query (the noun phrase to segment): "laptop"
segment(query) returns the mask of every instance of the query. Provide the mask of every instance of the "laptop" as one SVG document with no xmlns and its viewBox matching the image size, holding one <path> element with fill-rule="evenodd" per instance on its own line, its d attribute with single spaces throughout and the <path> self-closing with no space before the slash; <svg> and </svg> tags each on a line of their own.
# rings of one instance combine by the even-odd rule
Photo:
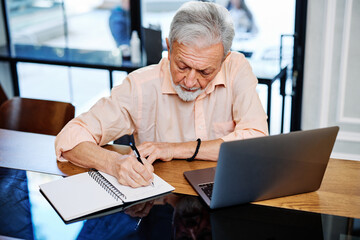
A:
<svg viewBox="0 0 360 240">
<path fill-rule="evenodd" d="M 184 172 L 184 175 L 191 185 L 208 206 L 213 209 L 256 201 L 315 191 L 320 187 L 339 129 L 339 126 L 311 130 L 291 132 L 291 133 L 227 142 L 222 143 L 220 148 L 217 167 Z"/>
</svg>

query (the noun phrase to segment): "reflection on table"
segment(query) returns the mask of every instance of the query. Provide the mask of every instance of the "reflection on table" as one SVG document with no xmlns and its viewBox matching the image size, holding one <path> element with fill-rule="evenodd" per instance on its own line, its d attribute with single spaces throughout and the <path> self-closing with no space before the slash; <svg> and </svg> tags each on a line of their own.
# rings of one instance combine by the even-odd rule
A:
<svg viewBox="0 0 360 240">
<path fill-rule="evenodd" d="M 26 172 L 21 170 L 12 169 L 4 168 L 0 168 L 0 235 L 12 236 L 13 237 L 25 239 L 33 239 L 33 231 L 31 218 L 30 204 L 27 179 Z"/>
<path fill-rule="evenodd" d="M 5 168 L 0 168 L 1 201 L 0 208 L 0 235 L 26 239 L 177 239 L 343 239 L 360 237 L 360 219 L 355 219 L 279 208 L 248 204 L 215 210 L 210 210 L 198 197 L 180 194 L 169 194 L 131 207 L 123 211 L 116 212 L 113 208 L 109 213 L 103 212 L 101 217 L 91 217 L 87 220 L 69 224 L 65 224 L 39 192 L 38 185 L 61 177 L 52 175 Z"/>
</svg>

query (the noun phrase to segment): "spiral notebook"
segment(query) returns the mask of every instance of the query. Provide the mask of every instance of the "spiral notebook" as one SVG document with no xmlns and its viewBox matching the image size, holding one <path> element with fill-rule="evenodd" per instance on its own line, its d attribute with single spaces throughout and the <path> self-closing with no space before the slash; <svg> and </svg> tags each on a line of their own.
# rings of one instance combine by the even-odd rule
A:
<svg viewBox="0 0 360 240">
<path fill-rule="evenodd" d="M 104 210 L 114 207 L 130 204 L 142 200 L 166 193 L 173 191 L 174 188 L 154 173 L 154 187 L 153 185 L 137 188 L 133 188 L 119 184 L 115 177 L 100 171 L 94 170 L 89 170 L 88 172 L 82 173 L 40 185 L 40 191 L 66 223 L 75 219 Z"/>
</svg>

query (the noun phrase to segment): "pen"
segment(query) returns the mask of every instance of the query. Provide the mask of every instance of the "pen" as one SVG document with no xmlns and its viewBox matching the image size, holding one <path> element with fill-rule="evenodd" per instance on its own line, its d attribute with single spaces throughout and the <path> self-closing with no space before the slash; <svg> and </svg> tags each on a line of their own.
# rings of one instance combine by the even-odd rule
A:
<svg viewBox="0 0 360 240">
<path fill-rule="evenodd" d="M 135 145 L 135 143 L 134 145 L 131 141 L 130 143 L 130 146 L 132 149 L 138 161 L 143 165 L 144 165 L 142 160 L 141 159 L 140 153 L 139 152 Z M 152 183 L 151 183 L 153 187 L 154 185 L 153 181 Z"/>
<path fill-rule="evenodd" d="M 134 230 L 137 230 L 142 220 L 142 218 L 139 218 L 138 223 L 137 221 L 137 225 L 136 225 Z"/>
</svg>

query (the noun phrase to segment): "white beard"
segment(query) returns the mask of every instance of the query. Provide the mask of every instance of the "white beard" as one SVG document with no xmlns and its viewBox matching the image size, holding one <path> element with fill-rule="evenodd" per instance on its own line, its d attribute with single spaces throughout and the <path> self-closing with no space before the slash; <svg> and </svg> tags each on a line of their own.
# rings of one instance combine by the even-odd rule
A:
<svg viewBox="0 0 360 240">
<path fill-rule="evenodd" d="M 170 65 L 169 67 L 171 84 L 177 93 L 180 98 L 184 101 L 188 102 L 190 101 L 194 101 L 199 95 L 205 91 L 205 89 L 197 88 L 188 88 L 180 84 L 179 85 L 175 85 L 175 84 L 173 81 L 170 69 Z M 183 90 L 182 88 L 189 90 L 197 90 L 193 92 Z"/>
<path fill-rule="evenodd" d="M 171 81 L 172 85 L 180 98 L 184 101 L 194 101 L 199 95 L 205 91 L 205 89 L 197 88 L 188 88 L 179 84 L 180 85 L 175 85 L 171 78 Z M 194 92 L 186 91 L 181 88 L 184 88 L 190 90 L 197 90 Z"/>
</svg>

